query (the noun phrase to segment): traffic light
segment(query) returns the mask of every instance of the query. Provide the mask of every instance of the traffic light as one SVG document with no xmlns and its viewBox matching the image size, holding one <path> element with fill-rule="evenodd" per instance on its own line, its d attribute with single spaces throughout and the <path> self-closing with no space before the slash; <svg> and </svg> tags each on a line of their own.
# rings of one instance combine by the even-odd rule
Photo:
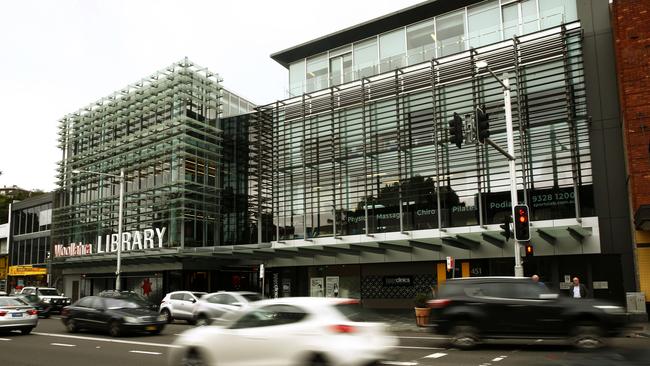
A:
<svg viewBox="0 0 650 366">
<path fill-rule="evenodd" d="M 477 136 L 480 143 L 484 143 L 484 140 L 490 136 L 489 125 L 489 116 L 486 112 L 486 108 L 484 104 L 483 106 L 476 108 L 476 126 Z"/>
<path fill-rule="evenodd" d="M 514 229 L 515 239 L 519 241 L 526 241 L 530 240 L 530 235 L 529 224 L 530 226 L 529 217 L 529 211 L 527 205 L 516 205 L 514 209 L 515 219 L 514 225 Z"/>
<path fill-rule="evenodd" d="M 534 249 L 531 243 L 526 243 L 525 246 L 525 255 L 526 257 L 530 257 L 534 255 Z"/>
<path fill-rule="evenodd" d="M 460 149 L 462 144 L 463 138 L 463 122 L 460 116 L 456 113 L 454 113 L 453 118 L 449 123 L 450 143 L 454 143 Z"/>
<path fill-rule="evenodd" d="M 510 226 L 511 218 L 510 216 L 506 216 L 504 219 L 503 225 L 502 223 L 500 226 L 500 228 L 504 231 L 499 234 L 503 235 L 506 239 L 507 242 L 510 239 L 511 235 L 511 231 Z"/>
</svg>

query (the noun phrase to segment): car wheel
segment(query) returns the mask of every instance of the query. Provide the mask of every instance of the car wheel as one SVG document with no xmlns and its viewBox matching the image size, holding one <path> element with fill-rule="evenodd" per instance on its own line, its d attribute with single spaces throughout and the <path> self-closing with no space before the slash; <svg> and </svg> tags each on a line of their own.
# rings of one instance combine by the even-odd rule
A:
<svg viewBox="0 0 650 366">
<path fill-rule="evenodd" d="M 189 325 L 196 325 L 196 323 L 197 323 L 195 319 L 191 318 L 186 320 Z"/>
<path fill-rule="evenodd" d="M 65 324 L 67 332 L 74 333 L 78 331 L 79 329 L 75 320 L 73 319 L 68 319 Z"/>
<path fill-rule="evenodd" d="M 30 334 L 33 329 L 33 327 L 26 327 L 28 328 L 24 328 L 20 329 L 21 333 L 21 334 L 26 335 Z"/>
<path fill-rule="evenodd" d="M 452 326 L 450 333 L 451 337 L 450 341 L 451 345 L 457 348 L 462 349 L 470 349 L 474 347 L 478 344 L 479 340 L 478 330 L 473 326 L 467 323 L 459 323 Z"/>
<path fill-rule="evenodd" d="M 197 319 L 196 321 L 196 325 L 199 326 L 206 326 L 211 324 L 211 320 L 208 316 L 204 314 L 200 314 Z"/>
<path fill-rule="evenodd" d="M 198 351 L 194 350 L 191 350 L 185 354 L 181 360 L 180 366 L 203 366 L 207 365 L 206 363 L 201 356 Z"/>
<path fill-rule="evenodd" d="M 109 327 L 109 332 L 110 336 L 115 337 L 119 337 L 122 333 L 121 325 L 119 321 L 115 320 L 114 320 L 110 322 Z"/>
<path fill-rule="evenodd" d="M 574 327 L 571 340 L 572 344 L 577 348 L 584 350 L 591 350 L 598 349 L 604 346 L 605 344 L 603 337 L 603 333 L 601 329 L 598 325 L 591 323 L 578 324 L 578 325 Z"/>
<path fill-rule="evenodd" d="M 164 316 L 167 323 L 171 323 L 173 322 L 173 318 L 172 318 L 171 314 L 168 309 L 163 309 L 160 313 Z"/>
<path fill-rule="evenodd" d="M 325 366 L 329 365 L 329 364 L 324 356 L 319 354 L 315 354 L 317 355 L 312 356 L 310 360 L 307 364 L 309 366 Z"/>
</svg>

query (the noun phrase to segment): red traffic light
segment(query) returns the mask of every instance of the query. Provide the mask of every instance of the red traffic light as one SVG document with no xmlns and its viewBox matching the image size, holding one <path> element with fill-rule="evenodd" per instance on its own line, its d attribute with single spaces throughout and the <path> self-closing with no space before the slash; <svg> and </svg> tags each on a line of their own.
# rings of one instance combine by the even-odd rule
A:
<svg viewBox="0 0 650 366">
<path fill-rule="evenodd" d="M 530 240 L 529 217 L 529 211 L 527 205 L 517 205 L 514 207 L 515 221 L 515 239 L 521 241 L 525 241 Z"/>
<path fill-rule="evenodd" d="M 528 256 L 533 256 L 534 254 L 534 250 L 533 246 L 530 243 L 525 245 L 525 255 Z"/>
</svg>

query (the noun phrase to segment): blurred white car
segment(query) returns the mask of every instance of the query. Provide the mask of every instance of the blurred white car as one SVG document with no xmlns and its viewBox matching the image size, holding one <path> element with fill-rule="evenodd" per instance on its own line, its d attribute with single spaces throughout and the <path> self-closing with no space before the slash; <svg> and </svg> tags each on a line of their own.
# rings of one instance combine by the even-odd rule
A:
<svg viewBox="0 0 650 366">
<path fill-rule="evenodd" d="M 228 292 L 222 291 L 220 292 L 212 293 L 202 296 L 195 305 L 194 310 L 194 319 L 197 325 L 208 325 L 214 322 L 218 323 L 222 322 L 233 313 L 244 309 L 252 302 L 258 301 L 262 299 L 260 294 L 253 292 Z"/>
<path fill-rule="evenodd" d="M 389 334 L 384 323 L 363 322 L 364 311 L 358 300 L 333 298 L 306 298 L 284 298 L 260 301 L 253 303 L 231 320 L 227 326 L 206 326 L 191 329 L 181 334 L 174 343 L 177 347 L 170 350 L 168 361 L 169 366 L 210 365 L 228 366 L 239 365 L 282 366 L 313 366 L 317 365 L 340 366 L 364 366 L 392 358 L 394 348 L 398 343 L 397 338 Z"/>
</svg>

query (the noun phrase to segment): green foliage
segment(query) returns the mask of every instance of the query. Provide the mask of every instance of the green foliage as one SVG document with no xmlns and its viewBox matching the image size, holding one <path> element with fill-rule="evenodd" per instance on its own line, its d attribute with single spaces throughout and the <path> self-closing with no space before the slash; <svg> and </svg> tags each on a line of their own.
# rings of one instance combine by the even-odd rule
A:
<svg viewBox="0 0 650 366">
<path fill-rule="evenodd" d="M 429 298 L 428 294 L 424 293 L 418 293 L 414 298 L 414 306 L 417 308 L 426 308 L 427 306 L 427 302 Z"/>
<path fill-rule="evenodd" d="M 8 223 L 8 214 L 9 204 L 15 201 L 19 201 L 46 193 L 40 190 L 31 191 L 27 191 L 17 190 L 14 194 L 10 195 L 0 195 L 0 224 Z"/>
</svg>

